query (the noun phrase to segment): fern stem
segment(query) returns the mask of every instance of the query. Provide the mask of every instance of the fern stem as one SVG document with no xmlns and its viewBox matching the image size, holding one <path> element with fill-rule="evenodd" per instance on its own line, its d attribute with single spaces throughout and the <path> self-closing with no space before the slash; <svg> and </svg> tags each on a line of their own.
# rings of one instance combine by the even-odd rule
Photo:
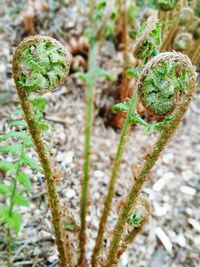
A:
<svg viewBox="0 0 200 267">
<path fill-rule="evenodd" d="M 7 267 L 11 267 L 11 262 L 12 250 L 11 245 L 12 247 L 11 234 L 11 230 L 9 229 L 7 229 Z"/>
<path fill-rule="evenodd" d="M 84 152 L 83 175 L 83 180 L 81 198 L 81 207 L 80 211 L 81 225 L 79 237 L 80 247 L 80 256 L 79 263 L 85 265 L 86 263 L 85 255 L 86 233 L 86 218 L 88 205 L 89 185 L 90 162 L 90 153 L 91 135 L 93 119 L 93 104 L 94 94 L 95 78 L 93 77 L 89 77 L 91 78 L 87 84 L 86 107 L 85 130 Z M 97 50 L 96 44 L 93 44 L 91 49 L 89 67 L 88 76 L 96 66 L 96 48 Z"/>
<path fill-rule="evenodd" d="M 71 261 L 71 256 L 70 251 L 69 240 L 64 241 L 63 228 L 61 224 L 61 216 L 62 214 L 58 197 L 56 190 L 56 186 L 54 178 L 54 172 L 49 155 L 47 151 L 43 140 L 41 131 L 35 119 L 33 110 L 26 91 L 22 89 L 18 86 L 16 86 L 22 109 L 24 113 L 24 117 L 27 123 L 29 131 L 31 136 L 42 167 L 46 181 L 47 188 L 48 194 L 48 200 L 51 211 L 52 217 L 52 221 L 55 233 L 56 244 L 58 249 L 59 255 L 60 265 L 61 267 L 72 266 Z M 67 246 L 65 249 L 65 245 Z"/>
<path fill-rule="evenodd" d="M 132 208 L 135 204 L 143 186 L 146 180 L 149 178 L 151 170 L 155 164 L 159 157 L 165 146 L 176 130 L 182 121 L 183 117 L 186 112 L 191 101 L 196 87 L 196 78 L 194 70 L 188 58 L 187 58 L 180 54 L 174 56 L 175 59 L 177 56 L 177 60 L 180 60 L 180 64 L 186 67 L 190 73 L 189 75 L 190 79 L 189 89 L 187 93 L 185 93 L 184 98 L 181 105 L 177 104 L 177 110 L 174 116 L 170 125 L 166 125 L 163 130 L 158 140 L 155 144 L 152 151 L 149 155 L 146 160 L 143 164 L 139 173 L 137 179 L 133 185 L 128 195 L 123 209 L 119 217 L 116 225 L 114 230 L 114 234 L 109 250 L 106 266 L 113 266 L 116 258 L 118 249 L 126 223 Z M 168 58 L 170 58 L 170 54 L 166 53 L 165 58 L 164 56 L 152 61 L 156 64 L 163 61 Z M 149 64 L 149 66 L 153 66 L 153 64 Z M 173 59 L 173 53 L 171 53 L 172 57 Z"/>
<path fill-rule="evenodd" d="M 91 28 L 95 29 L 94 28 L 94 16 L 95 4 L 94 0 L 89 0 L 89 16 Z"/>
<path fill-rule="evenodd" d="M 97 265 L 97 259 L 102 245 L 103 239 L 104 234 L 108 217 L 110 211 L 115 189 L 115 185 L 120 165 L 125 145 L 127 136 L 130 128 L 132 115 L 134 110 L 136 106 L 137 94 L 137 92 L 135 92 L 132 98 L 128 114 L 127 115 L 121 134 L 118 146 L 117 151 L 113 165 L 113 168 L 111 178 L 109 183 L 108 192 L 107 196 L 104 203 L 104 207 L 102 215 L 100 221 L 98 233 L 95 246 L 93 253 L 92 260 L 92 267 L 98 266 Z"/>
</svg>

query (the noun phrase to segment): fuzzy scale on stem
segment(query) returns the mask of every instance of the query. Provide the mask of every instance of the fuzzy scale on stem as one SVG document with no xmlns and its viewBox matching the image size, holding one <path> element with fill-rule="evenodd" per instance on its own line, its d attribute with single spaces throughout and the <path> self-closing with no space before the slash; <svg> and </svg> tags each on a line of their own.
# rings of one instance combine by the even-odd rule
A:
<svg viewBox="0 0 200 267">
<path fill-rule="evenodd" d="M 131 210 L 137 200 L 138 197 L 145 182 L 149 177 L 151 170 L 155 164 L 159 157 L 165 146 L 180 124 L 182 120 L 184 115 L 187 110 L 190 103 L 196 87 L 196 75 L 193 67 L 188 57 L 180 53 L 170 52 L 166 52 L 152 59 L 146 66 L 142 72 L 140 78 L 138 82 L 138 90 L 140 90 L 142 85 L 143 79 L 148 75 L 149 71 L 153 68 L 158 64 L 167 60 L 177 61 L 182 66 L 187 69 L 189 78 L 188 85 L 189 89 L 182 95 L 182 99 L 181 103 L 177 103 L 177 106 L 172 120 L 170 125 L 166 125 L 163 130 L 158 140 L 155 144 L 152 151 L 146 160 L 141 168 L 137 178 L 130 191 L 128 195 L 123 209 L 116 224 L 114 231 L 114 235 L 110 246 L 107 259 L 106 266 L 114 266 L 117 255 L 117 253 L 125 226 Z"/>
<path fill-rule="evenodd" d="M 64 239 L 64 231 L 61 222 L 62 213 L 56 189 L 56 183 L 54 177 L 54 169 L 51 160 L 44 143 L 41 130 L 36 121 L 34 112 L 29 97 L 30 92 L 36 92 L 43 93 L 54 90 L 65 81 L 69 71 L 69 66 L 70 62 L 69 55 L 63 46 L 57 41 L 52 38 L 44 36 L 37 35 L 24 39 L 16 49 L 13 58 L 13 73 L 17 91 L 21 106 L 24 113 L 24 117 L 27 123 L 29 131 L 33 141 L 45 177 L 48 195 L 48 200 L 52 216 L 52 221 L 55 233 L 56 244 L 59 252 L 59 263 L 61 267 L 72 266 L 69 240 Z M 35 79 L 30 78 L 34 74 Z M 36 50 L 40 48 L 40 53 Z M 52 77 L 54 73 L 57 77 Z"/>
</svg>

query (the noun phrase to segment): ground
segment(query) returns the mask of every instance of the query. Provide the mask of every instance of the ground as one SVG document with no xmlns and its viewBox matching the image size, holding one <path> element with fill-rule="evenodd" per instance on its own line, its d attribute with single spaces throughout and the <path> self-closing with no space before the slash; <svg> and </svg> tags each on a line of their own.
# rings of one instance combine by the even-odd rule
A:
<svg viewBox="0 0 200 267">
<path fill-rule="evenodd" d="M 183 267 L 198 267 L 200 260 L 200 214 L 199 210 L 200 198 L 200 141 L 200 94 L 198 90 L 181 126 L 167 146 L 152 172 L 150 180 L 144 185 L 143 194 L 150 199 L 152 207 L 152 214 L 142 233 L 136 239 L 134 243 L 123 256 L 119 265 L 121 267 Z M 66 83 L 56 92 L 47 94 L 48 106 L 45 112 L 45 118 L 52 124 L 54 129 L 51 140 L 53 148 L 54 160 L 57 168 L 62 170 L 63 178 L 58 181 L 58 191 L 62 199 L 62 204 L 70 206 L 76 217 L 79 212 L 80 186 L 82 170 L 85 94 L 84 84 L 71 76 Z M 105 118 L 101 113 L 102 108 L 113 103 L 110 90 L 115 90 L 115 84 L 101 80 L 96 85 L 95 111 L 92 142 L 91 159 L 92 164 L 90 186 L 90 194 L 91 202 L 88 219 L 88 237 L 87 250 L 89 259 L 93 247 L 103 202 L 106 192 L 106 186 L 109 180 L 113 160 L 116 150 L 120 132 L 105 124 Z M 29 208 L 19 208 L 23 216 L 23 227 L 17 240 L 13 258 L 13 266 L 56 266 L 57 258 L 49 211 L 46 200 L 46 191 L 43 178 L 40 174 L 34 174 L 30 171 L 30 176 L 34 191 Z M 7 123 L 11 118 L 11 112 L 15 110 L 18 101 L 11 72 L 11 63 L 13 49 L 26 34 L 21 24 L 21 20 L 16 10 L 17 6 L 8 1 L 8 5 L 1 10 L 0 29 L 0 54 L 1 58 L 0 65 L 0 134 L 7 130 Z M 109 221 L 109 229 L 111 230 L 116 221 L 116 207 L 120 200 L 124 198 L 132 183 L 131 166 L 140 160 L 148 144 L 153 144 L 156 139 L 156 135 L 147 136 L 141 127 L 137 126 L 132 128 L 130 132 L 118 178 L 116 192 L 111 215 Z M 119 73 L 121 68 L 121 54 L 116 52 L 111 42 L 107 42 L 101 52 L 99 59 L 104 68 L 115 74 Z M 72 15 L 76 13 L 76 8 L 61 10 L 59 4 L 57 11 L 59 21 L 63 21 L 61 29 L 65 26 L 66 36 L 62 35 L 60 39 L 65 42 L 69 37 L 68 30 L 78 32 L 81 21 Z M 50 9 L 45 18 L 41 16 L 36 28 L 36 32 L 54 35 L 56 31 L 53 27 L 53 22 L 50 28 L 49 26 L 53 14 Z M 0 266 L 4 267 L 6 254 L 3 240 L 5 236 L 1 227 L 0 260 Z M 104 244 L 109 246 L 110 234 Z M 65 14 L 71 16 L 67 21 Z"/>
</svg>

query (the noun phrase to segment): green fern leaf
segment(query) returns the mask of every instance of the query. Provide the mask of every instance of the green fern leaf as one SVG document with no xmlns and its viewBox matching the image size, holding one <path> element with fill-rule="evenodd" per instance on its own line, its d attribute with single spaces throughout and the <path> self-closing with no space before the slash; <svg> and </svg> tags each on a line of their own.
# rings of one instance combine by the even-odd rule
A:
<svg viewBox="0 0 200 267">
<path fill-rule="evenodd" d="M 11 144 L 13 145 L 9 145 L 1 146 L 0 149 L 0 153 L 10 153 L 14 155 L 19 156 L 21 152 L 22 146 L 21 144 L 13 144 L 15 145 Z"/>
<path fill-rule="evenodd" d="M 27 166 L 31 167 L 32 169 L 38 172 L 42 173 L 42 171 L 40 167 L 37 162 L 33 159 L 27 156 L 28 155 L 23 155 L 22 160 L 24 165 Z"/>
<path fill-rule="evenodd" d="M 9 216 L 9 207 L 1 206 L 0 207 L 0 222 L 2 223 L 6 223 L 7 219 Z"/>
<path fill-rule="evenodd" d="M 36 98 L 31 101 L 31 102 L 35 109 L 41 111 L 39 112 L 43 112 L 47 104 L 47 102 L 45 98 L 43 97 L 38 97 Z"/>
<path fill-rule="evenodd" d="M 17 212 L 13 212 L 10 214 L 10 207 L 0 206 L 0 222 L 6 225 L 8 228 L 13 229 L 15 230 L 16 234 L 17 236 L 18 234 L 22 223 L 22 219 L 21 216 Z"/>
<path fill-rule="evenodd" d="M 12 171 L 16 169 L 14 168 L 16 168 L 14 164 L 6 161 L 0 161 L 0 170 L 3 171 L 7 172 L 8 171 Z"/>
<path fill-rule="evenodd" d="M 139 77 L 141 72 L 143 69 L 143 67 L 139 66 L 141 67 L 131 68 L 133 69 L 128 69 L 126 72 L 126 76 L 127 78 L 134 77 L 138 78 Z"/>
<path fill-rule="evenodd" d="M 2 183 L 0 183 L 0 194 L 1 196 L 2 194 L 5 199 L 11 196 L 12 194 L 12 187 L 10 186 L 8 186 Z"/>
<path fill-rule="evenodd" d="M 116 103 L 118 104 L 113 105 L 112 110 L 113 113 L 117 113 L 117 111 L 127 112 L 129 108 L 129 101 L 121 103 Z"/>
<path fill-rule="evenodd" d="M 22 172 L 19 172 L 16 176 L 17 179 L 21 185 L 25 188 L 28 193 L 32 193 L 32 187 L 31 183 L 27 174 Z"/>
<path fill-rule="evenodd" d="M 9 126 L 11 127 L 14 126 L 18 126 L 27 127 L 27 125 L 25 121 L 23 120 L 17 120 L 9 122 Z"/>
<path fill-rule="evenodd" d="M 108 80 L 112 81 L 116 81 L 116 77 L 112 75 L 109 71 L 99 68 L 93 70 L 95 73 L 95 78 L 102 77 L 106 78 Z"/>
<path fill-rule="evenodd" d="M 21 193 L 17 192 L 13 197 L 12 199 L 13 201 L 13 205 L 18 205 L 19 207 L 19 205 L 27 207 L 29 206 L 29 202 L 27 198 L 24 197 Z"/>
<path fill-rule="evenodd" d="M 26 131 L 11 131 L 1 136 L 0 137 L 0 142 L 3 141 L 7 140 L 11 138 L 21 139 L 27 143 L 31 144 L 32 142 L 30 137 L 27 133 Z"/>
<path fill-rule="evenodd" d="M 22 219 L 20 214 L 16 212 L 12 212 L 11 216 L 9 217 L 7 222 L 6 225 L 10 228 L 15 230 L 16 235 L 20 234 L 19 233 L 22 222 Z"/>
</svg>

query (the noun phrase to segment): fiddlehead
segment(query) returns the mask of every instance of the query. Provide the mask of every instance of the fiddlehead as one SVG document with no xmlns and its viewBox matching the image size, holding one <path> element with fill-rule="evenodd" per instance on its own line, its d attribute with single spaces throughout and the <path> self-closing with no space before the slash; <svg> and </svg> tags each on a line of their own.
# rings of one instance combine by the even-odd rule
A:
<svg viewBox="0 0 200 267">
<path fill-rule="evenodd" d="M 180 22 L 179 23 L 182 27 L 183 25 L 187 26 L 189 22 L 190 23 L 191 23 L 191 19 L 192 19 L 194 15 L 194 11 L 189 7 L 184 7 L 181 12 L 180 18 Z"/>
<path fill-rule="evenodd" d="M 190 51 L 190 49 L 192 45 L 193 41 L 193 37 L 192 34 L 191 34 L 187 32 L 183 32 L 178 34 L 177 35 L 174 40 L 173 48 L 177 51 L 184 52 Z"/>
<path fill-rule="evenodd" d="M 177 4 L 177 0 L 158 0 L 157 3 L 159 9 L 165 11 L 169 11 L 175 8 L 176 4 Z"/>
<path fill-rule="evenodd" d="M 134 47 L 133 53 L 135 58 L 140 59 L 147 61 L 150 58 L 156 55 L 157 55 L 159 46 L 161 45 L 161 28 L 160 24 L 158 20 L 155 16 L 149 18 L 146 22 L 144 22 L 137 34 L 136 39 L 136 43 Z"/>
<path fill-rule="evenodd" d="M 151 96 L 152 95 L 154 86 L 156 83 L 156 78 L 153 73 L 159 71 L 162 78 L 162 90 L 159 91 L 160 99 L 157 94 L 159 90 L 155 89 L 156 99 L 157 107 L 149 105 L 149 101 L 145 102 L 147 111 L 151 113 L 152 111 L 159 115 L 164 115 L 172 114 L 171 121 L 163 125 L 160 136 L 158 140 L 153 147 L 151 152 L 149 153 L 141 167 L 136 180 L 133 185 L 128 195 L 123 209 L 120 215 L 114 230 L 114 235 L 109 250 L 106 266 L 112 266 L 117 255 L 117 251 L 123 234 L 124 228 L 130 215 L 131 210 L 135 203 L 145 182 L 149 177 L 151 169 L 152 169 L 159 157 L 169 139 L 174 133 L 182 120 L 184 115 L 187 110 L 190 103 L 196 87 L 196 74 L 192 65 L 188 57 L 180 53 L 172 52 L 167 52 L 154 57 L 145 67 L 140 76 L 137 87 L 140 95 L 140 99 L 144 102 L 142 91 L 146 93 L 148 90 Z M 165 89 L 171 100 L 169 104 L 165 105 L 159 101 L 163 98 L 163 92 Z M 171 98 L 173 94 L 174 99 Z"/>
<path fill-rule="evenodd" d="M 17 91 L 26 122 L 36 150 L 45 177 L 48 194 L 48 200 L 51 210 L 53 227 L 54 227 L 56 243 L 58 248 L 59 256 L 59 263 L 61 267 L 71 266 L 71 260 L 69 240 L 68 239 L 64 240 L 64 234 L 63 227 L 61 223 L 61 214 L 62 214 L 58 197 L 56 190 L 55 178 L 55 172 L 48 152 L 44 143 L 43 137 L 41 129 L 36 120 L 34 110 L 30 100 L 29 99 L 30 92 L 36 92 L 40 94 L 54 90 L 64 82 L 68 74 L 70 62 L 68 53 L 62 45 L 57 41 L 49 37 L 37 35 L 24 39 L 16 49 L 13 56 L 13 73 Z"/>
<path fill-rule="evenodd" d="M 16 82 L 17 86 L 23 89 L 27 92 L 36 92 L 39 94 L 43 94 L 50 91 L 56 90 L 65 80 L 68 75 L 70 59 L 68 51 L 62 46 L 59 42 L 52 38 L 44 36 L 36 35 L 36 36 L 25 38 L 20 44 L 15 51 L 13 58 L 13 69 L 14 79 Z"/>
<path fill-rule="evenodd" d="M 137 205 L 136 209 L 135 206 L 131 214 L 128 219 L 128 227 L 126 235 L 123 237 L 121 246 L 120 246 L 118 250 L 117 255 L 116 263 L 118 262 L 122 254 L 126 251 L 129 246 L 134 240 L 141 231 L 143 230 L 144 226 L 147 222 L 151 213 L 151 207 L 149 201 L 144 198 L 139 197 L 137 201 Z"/>
<path fill-rule="evenodd" d="M 178 102 L 182 99 L 182 96 L 187 88 L 187 76 L 188 74 L 185 65 L 180 65 L 178 58 L 179 59 L 180 54 L 172 53 L 163 53 L 158 56 L 151 61 L 151 64 L 147 64 L 141 74 L 138 86 L 138 91 L 141 103 L 145 108 L 147 112 L 156 116 L 165 116 L 172 113 L 176 107 Z"/>
</svg>

